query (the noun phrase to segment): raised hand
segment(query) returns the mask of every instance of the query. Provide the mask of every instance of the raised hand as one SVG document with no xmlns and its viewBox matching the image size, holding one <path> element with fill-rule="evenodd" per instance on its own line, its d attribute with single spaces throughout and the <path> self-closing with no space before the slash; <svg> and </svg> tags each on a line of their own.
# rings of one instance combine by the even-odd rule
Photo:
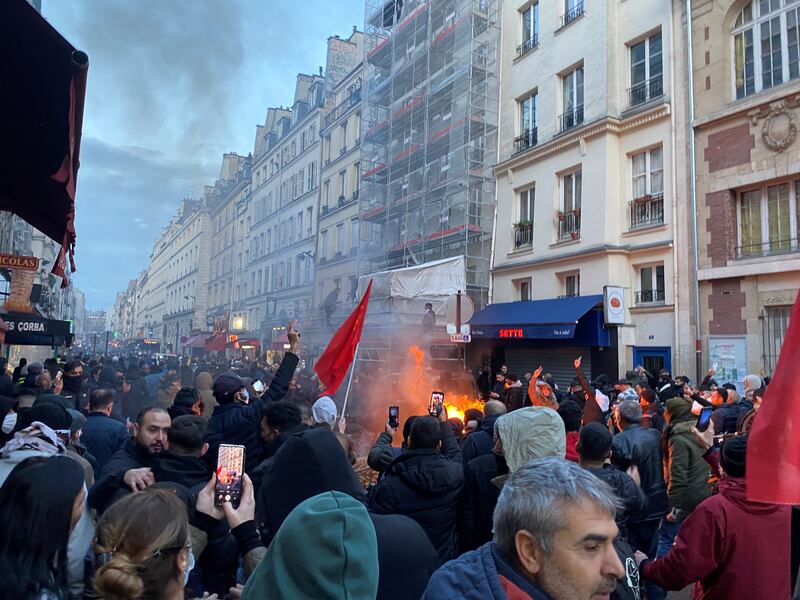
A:
<svg viewBox="0 0 800 600">
<path fill-rule="evenodd" d="M 538 380 L 538 379 L 541 374 L 543 370 L 543 366 L 539 366 L 535 371 L 532 377 L 532 381 L 534 381 Z"/>
<path fill-rule="evenodd" d="M 579 356 L 579 357 L 575 359 L 573 364 L 575 369 L 580 369 L 581 366 L 582 356 Z"/>
</svg>

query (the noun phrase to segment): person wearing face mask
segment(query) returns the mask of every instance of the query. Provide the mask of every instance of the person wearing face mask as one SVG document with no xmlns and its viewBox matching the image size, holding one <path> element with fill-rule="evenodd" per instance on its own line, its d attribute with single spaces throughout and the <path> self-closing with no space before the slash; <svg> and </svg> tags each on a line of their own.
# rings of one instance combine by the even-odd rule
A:
<svg viewBox="0 0 800 600">
<path fill-rule="evenodd" d="M 209 420 L 209 431 L 219 443 L 245 445 L 245 472 L 250 473 L 259 465 L 263 458 L 263 448 L 259 435 L 259 430 L 264 411 L 268 403 L 282 399 L 286 394 L 299 359 L 297 355 L 300 335 L 290 324 L 287 329 L 290 348 L 285 354 L 280 366 L 269 387 L 262 397 L 250 397 L 241 378 L 234 371 L 228 371 L 218 376 L 213 385 L 214 397 L 218 404 Z"/>
<path fill-rule="evenodd" d="M 63 380 L 63 388 L 60 395 L 72 403 L 75 410 L 86 412 L 88 408 L 89 398 L 89 389 L 84 383 L 84 368 L 82 362 L 78 360 L 74 360 L 67 363 L 64 368 L 62 382 Z"/>
</svg>

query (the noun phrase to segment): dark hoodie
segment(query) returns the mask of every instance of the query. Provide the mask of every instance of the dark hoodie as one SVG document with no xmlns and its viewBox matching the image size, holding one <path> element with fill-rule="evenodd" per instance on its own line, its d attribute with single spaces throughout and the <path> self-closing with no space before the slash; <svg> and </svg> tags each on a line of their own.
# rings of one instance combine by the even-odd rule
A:
<svg viewBox="0 0 800 600">
<path fill-rule="evenodd" d="M 465 470 L 470 461 L 473 459 L 491 452 L 494 445 L 494 423 L 502 415 L 496 414 L 485 417 L 481 425 L 479 430 L 469 435 L 464 442 L 462 449 L 462 463 Z"/>
<path fill-rule="evenodd" d="M 668 590 L 679 590 L 696 581 L 693 598 L 700 600 L 726 600 L 752 598 L 787 598 L 791 596 L 790 573 L 790 547 L 791 507 L 747 501 L 745 479 L 726 477 L 719 484 L 720 493 L 701 502 L 683 523 L 672 548 L 664 558 L 641 564 L 644 579 Z"/>
<path fill-rule="evenodd" d="M 291 511 L 305 500 L 325 491 L 339 491 L 364 503 L 365 496 L 359 481 L 334 433 L 321 429 L 311 429 L 296 434 L 288 438 L 277 453 L 258 493 L 257 508 L 263 541 L 268 545 Z M 430 576 L 439 564 L 436 554 L 424 531 L 412 520 L 399 515 L 382 515 L 370 514 L 377 535 L 379 571 L 378 599 L 387 600 L 418 598 L 424 590 Z"/>
<path fill-rule="evenodd" d="M 207 484 L 211 476 L 208 466 L 200 457 L 176 454 L 169 449 L 153 456 L 151 460 L 151 467 L 156 482 L 169 482 L 178 483 L 195 492 Z"/>
<path fill-rule="evenodd" d="M 461 462 L 461 453 L 448 423 L 440 423 L 442 451 L 434 449 L 411 449 L 393 461 L 387 469 L 385 479 L 378 484 L 370 501 L 370 510 L 382 514 L 403 514 L 417 521 L 427 533 L 437 552 L 442 563 L 454 557 L 457 551 L 455 530 L 459 497 L 464 481 L 464 471 Z"/>
</svg>

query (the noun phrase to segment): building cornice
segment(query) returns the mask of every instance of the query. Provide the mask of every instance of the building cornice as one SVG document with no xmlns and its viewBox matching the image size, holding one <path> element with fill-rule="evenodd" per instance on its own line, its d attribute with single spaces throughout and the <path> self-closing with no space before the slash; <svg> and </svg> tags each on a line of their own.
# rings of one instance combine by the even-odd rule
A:
<svg viewBox="0 0 800 600">
<path fill-rule="evenodd" d="M 668 118 L 671 113 L 671 106 L 667 103 L 663 103 L 641 112 L 622 118 L 607 116 L 569 132 L 557 135 L 549 142 L 535 146 L 530 149 L 496 165 L 494 170 L 496 176 L 530 165 L 547 157 L 577 145 L 583 140 L 592 138 L 607 134 L 618 135 L 640 128 L 656 121 Z"/>
</svg>

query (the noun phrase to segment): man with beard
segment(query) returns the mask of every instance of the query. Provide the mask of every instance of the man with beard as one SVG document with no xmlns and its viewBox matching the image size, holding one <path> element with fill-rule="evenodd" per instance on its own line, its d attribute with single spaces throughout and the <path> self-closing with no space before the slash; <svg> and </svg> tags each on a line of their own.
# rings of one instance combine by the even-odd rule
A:
<svg viewBox="0 0 800 600">
<path fill-rule="evenodd" d="M 74 360 L 67 363 L 64 368 L 62 397 L 71 402 L 75 410 L 84 412 L 88 409 L 89 397 L 89 389 L 84 383 L 84 372 L 83 363 L 79 360 Z"/>
<path fill-rule="evenodd" d="M 512 474 L 501 492 L 494 515 L 495 540 L 446 564 L 434 573 L 422 599 L 455 598 L 481 600 L 488 598 L 532 598 L 536 600 L 608 600 L 615 589 L 617 580 L 627 575 L 612 544 L 619 531 L 615 522 L 616 500 L 608 485 L 575 464 L 555 457 L 532 460 Z"/>
<path fill-rule="evenodd" d="M 151 407 L 142 411 L 138 416 L 134 425 L 134 437 L 124 448 L 116 452 L 107 462 L 95 484 L 89 492 L 89 505 L 101 513 L 114 502 L 129 493 L 143 490 L 156 483 L 150 465 L 152 456 L 161 452 L 168 447 L 168 432 L 171 425 L 171 420 L 166 410 L 156 407 Z"/>
</svg>

